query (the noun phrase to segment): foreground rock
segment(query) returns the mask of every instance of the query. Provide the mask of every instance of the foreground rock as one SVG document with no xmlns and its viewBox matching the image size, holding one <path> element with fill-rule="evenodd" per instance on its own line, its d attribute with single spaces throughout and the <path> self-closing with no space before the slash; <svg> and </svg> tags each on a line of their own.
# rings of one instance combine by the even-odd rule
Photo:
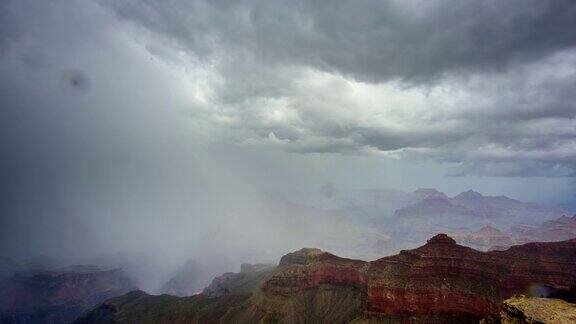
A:
<svg viewBox="0 0 576 324">
<path fill-rule="evenodd" d="M 403 251 L 399 254 L 370 262 L 342 258 L 317 249 L 304 249 L 284 256 L 278 267 L 262 278 L 261 284 L 249 294 L 225 294 L 215 297 L 205 294 L 180 299 L 170 296 L 151 296 L 140 293 L 110 300 L 77 323 L 137 322 L 141 323 L 194 322 L 254 323 L 260 322 L 299 323 L 358 323 L 367 322 L 432 323 L 476 323 L 481 319 L 499 314 L 504 300 L 516 294 L 528 294 L 535 286 L 551 292 L 568 289 L 576 283 L 576 240 L 550 243 L 532 243 L 513 247 L 505 251 L 482 252 L 458 245 L 448 236 L 441 234 L 429 239 L 427 244 L 416 249 Z"/>
<path fill-rule="evenodd" d="M 521 296 L 511 298 L 505 301 L 503 309 L 501 313 L 501 323 L 506 324 L 552 323 L 559 324 L 569 324 L 576 323 L 576 304 L 572 304 L 562 300 L 550 298 L 529 298 Z"/>
</svg>

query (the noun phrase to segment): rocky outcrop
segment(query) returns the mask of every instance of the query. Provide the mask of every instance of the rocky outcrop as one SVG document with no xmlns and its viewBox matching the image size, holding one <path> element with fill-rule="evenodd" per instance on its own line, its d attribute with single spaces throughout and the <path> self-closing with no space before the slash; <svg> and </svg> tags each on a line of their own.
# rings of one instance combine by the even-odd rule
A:
<svg viewBox="0 0 576 324">
<path fill-rule="evenodd" d="M 357 288 L 364 287 L 366 278 L 361 270 L 367 263 L 363 261 L 341 258 L 318 249 L 304 249 L 297 252 L 289 254 L 283 257 L 278 268 L 268 280 L 263 285 L 261 290 L 265 293 L 269 293 L 288 296 L 301 291 L 314 288 L 322 285 L 351 286 Z"/>
<path fill-rule="evenodd" d="M 414 317 L 425 322 L 432 318 L 448 315 L 458 321 L 478 320 L 484 314 L 491 314 L 498 310 L 500 290 L 500 274 L 506 271 L 503 266 L 484 257 L 483 253 L 457 245 L 454 240 L 445 235 L 440 234 L 432 238 L 423 247 L 408 251 L 403 251 L 398 255 L 380 259 L 370 264 L 366 308 L 363 316 L 370 318 L 387 318 L 402 321 Z"/>
<path fill-rule="evenodd" d="M 303 248 L 303 249 L 284 255 L 281 259 L 279 265 L 283 266 L 295 264 L 307 265 L 308 263 L 313 262 L 315 257 L 324 253 L 322 250 L 314 248 Z"/>
<path fill-rule="evenodd" d="M 519 296 L 508 299 L 504 302 L 502 311 L 500 315 L 501 324 L 521 324 L 544 323 L 567 324 L 576 323 L 576 304 L 568 303 L 562 300 L 550 298 L 528 298 L 524 296 Z"/>
<path fill-rule="evenodd" d="M 259 289 L 261 284 L 269 275 L 273 271 L 275 267 L 274 265 L 266 264 L 242 264 L 240 273 L 226 273 L 213 279 L 211 283 L 204 289 L 202 293 L 211 297 L 216 297 L 233 294 L 249 294 Z"/>
<path fill-rule="evenodd" d="M 305 249 L 283 256 L 279 266 L 263 279 L 259 289 L 233 302 L 232 296 L 244 296 L 248 294 L 224 294 L 216 298 L 204 293 L 191 299 L 177 299 L 179 315 L 188 320 L 215 313 L 214 309 L 201 310 L 198 305 L 213 305 L 222 315 L 216 320 L 225 323 L 279 322 L 284 323 L 348 323 L 377 322 L 422 323 L 441 322 L 476 323 L 483 318 L 500 313 L 503 309 L 502 302 L 515 294 L 527 294 L 539 286 L 550 292 L 568 289 L 576 284 L 576 240 L 551 243 L 533 243 L 513 247 L 504 251 L 482 252 L 459 245 L 446 234 L 438 234 L 421 247 L 371 262 L 342 258 L 317 249 Z M 121 304 L 116 300 L 101 307 L 116 308 Z M 126 314 L 137 310 L 137 306 L 116 311 Z M 182 309 L 190 306 L 188 315 L 182 314 Z M 158 313 L 165 313 L 166 309 L 161 308 Z M 172 301 L 167 308 L 175 307 Z M 147 303 L 154 299 L 146 297 Z M 137 302 L 131 299 L 128 304 Z M 113 311 L 115 320 L 119 319 Z M 101 323 L 94 321 L 82 323 Z"/>
</svg>

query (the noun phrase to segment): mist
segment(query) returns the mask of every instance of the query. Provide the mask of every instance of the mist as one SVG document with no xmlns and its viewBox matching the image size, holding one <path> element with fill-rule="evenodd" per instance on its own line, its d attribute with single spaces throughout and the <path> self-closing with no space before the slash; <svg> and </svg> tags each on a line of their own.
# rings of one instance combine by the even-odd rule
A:
<svg viewBox="0 0 576 324">
<path fill-rule="evenodd" d="M 518 8 L 493 2 L 483 8 L 441 0 L 421 7 L 420 15 L 407 13 L 412 9 L 393 0 L 374 5 L 375 18 L 366 23 L 347 14 L 350 4 L 334 4 L 335 20 L 325 10 L 305 1 L 296 3 L 173 1 L 164 6 L 152 1 L 54 1 L 10 0 L 0 2 L 0 254 L 16 258 L 51 256 L 63 264 L 92 262 L 113 266 L 129 265 L 143 289 L 154 292 L 190 259 L 210 265 L 214 274 L 238 270 L 241 263 L 276 263 L 283 254 L 304 247 L 317 247 L 350 257 L 375 257 L 350 247 L 365 244 L 360 238 L 383 235 L 340 208 L 354 192 L 370 189 L 395 189 L 411 192 L 419 188 L 435 188 L 453 196 L 470 188 L 495 197 L 501 195 L 573 211 L 576 168 L 574 87 L 576 80 L 574 21 L 566 14 L 552 22 L 552 13 L 574 11 L 574 6 L 561 0 L 549 5 L 531 1 L 515 5 L 543 9 L 534 18 Z M 518 44 L 476 56 L 478 44 L 458 45 L 443 39 L 435 49 L 425 39 L 439 37 L 443 19 L 442 7 L 461 13 L 478 10 L 485 16 L 502 11 L 541 22 L 542 31 L 503 23 L 472 30 L 455 22 L 454 38 L 471 34 L 491 41 Z M 366 34 L 365 38 L 355 36 L 381 25 L 409 38 Z M 408 63 L 392 48 L 400 48 L 416 65 Z M 412 18 L 418 30 L 397 21 Z M 547 34 L 564 35 L 543 41 Z"/>
</svg>

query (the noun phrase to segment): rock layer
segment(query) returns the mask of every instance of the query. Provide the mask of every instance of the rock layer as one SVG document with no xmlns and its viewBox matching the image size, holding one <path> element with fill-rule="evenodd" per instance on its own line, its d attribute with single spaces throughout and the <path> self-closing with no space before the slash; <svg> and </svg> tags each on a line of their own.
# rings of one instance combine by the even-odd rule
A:
<svg viewBox="0 0 576 324">
<path fill-rule="evenodd" d="M 250 296 L 236 299 L 226 295 L 215 298 L 208 295 L 198 295 L 191 299 L 180 299 L 170 302 L 172 309 L 177 302 L 180 317 L 192 320 L 214 314 L 215 310 L 202 308 L 198 305 L 214 305 L 222 315 L 216 318 L 210 317 L 216 321 L 227 323 L 277 322 L 282 323 L 341 323 L 404 322 L 408 323 L 477 322 L 482 319 L 500 313 L 503 301 L 515 294 L 528 294 L 541 288 L 550 292 L 561 289 L 567 289 L 576 283 L 576 240 L 550 243 L 532 243 L 513 247 L 505 251 L 482 252 L 458 245 L 452 238 L 440 233 L 421 247 L 370 262 L 343 258 L 315 249 L 305 249 L 283 256 L 279 266 L 263 279 L 259 289 L 254 290 Z M 123 320 L 116 315 L 133 312 L 139 305 L 134 300 L 124 301 L 113 300 L 98 309 L 106 315 L 99 318 L 112 318 L 119 323 Z M 103 323 L 94 320 L 81 323 Z M 159 314 L 166 310 L 160 306 Z M 123 306 L 135 304 L 130 309 Z M 147 297 L 141 300 L 155 300 Z"/>
<path fill-rule="evenodd" d="M 282 295 L 289 304 L 303 292 L 326 287 L 349 287 L 361 292 L 363 307 L 360 316 L 364 318 L 407 320 L 422 319 L 432 316 L 437 318 L 446 315 L 475 320 L 500 311 L 502 301 L 514 294 L 528 293 L 536 287 L 544 287 L 548 290 L 567 289 L 576 282 L 576 240 L 552 243 L 533 243 L 514 247 L 505 251 L 482 252 L 458 245 L 453 239 L 443 234 L 439 234 L 428 241 L 426 245 L 416 249 L 403 251 L 399 254 L 370 262 L 340 258 L 325 252 L 314 251 L 305 257 L 306 263 L 284 264 L 263 284 L 262 294 L 266 297 Z M 265 301 L 260 308 L 267 312 Z"/>
</svg>

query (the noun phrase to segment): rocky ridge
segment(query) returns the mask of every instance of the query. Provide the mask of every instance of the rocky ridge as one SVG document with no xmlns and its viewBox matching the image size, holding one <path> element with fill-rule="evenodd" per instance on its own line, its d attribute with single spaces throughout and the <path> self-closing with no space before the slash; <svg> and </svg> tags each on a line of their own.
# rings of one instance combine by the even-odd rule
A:
<svg viewBox="0 0 576 324">
<path fill-rule="evenodd" d="M 550 292 L 568 289 L 576 283 L 576 240 L 550 243 L 531 243 L 513 247 L 504 251 L 482 252 L 456 244 L 455 240 L 444 234 L 438 234 L 421 247 L 369 262 L 344 258 L 316 249 L 303 249 L 284 256 L 278 267 L 271 271 L 250 294 L 226 294 L 216 297 L 205 294 L 198 295 L 191 299 L 177 299 L 169 303 L 173 308 L 176 302 L 181 307 L 178 314 L 184 319 L 191 319 L 218 313 L 213 321 L 227 323 L 279 322 L 284 323 L 328 323 L 397 322 L 416 323 L 445 322 L 476 323 L 483 318 L 497 314 L 503 309 L 502 302 L 516 294 L 528 294 L 535 286 L 544 287 Z M 115 299 L 107 302 L 95 312 L 103 312 L 103 307 L 114 308 L 105 315 L 118 320 L 117 314 L 135 310 L 124 306 L 135 302 Z M 149 302 L 161 296 L 139 296 L 138 298 Z M 80 323 L 106 323 L 95 318 Z M 149 317 L 159 320 L 160 311 Z"/>
</svg>

